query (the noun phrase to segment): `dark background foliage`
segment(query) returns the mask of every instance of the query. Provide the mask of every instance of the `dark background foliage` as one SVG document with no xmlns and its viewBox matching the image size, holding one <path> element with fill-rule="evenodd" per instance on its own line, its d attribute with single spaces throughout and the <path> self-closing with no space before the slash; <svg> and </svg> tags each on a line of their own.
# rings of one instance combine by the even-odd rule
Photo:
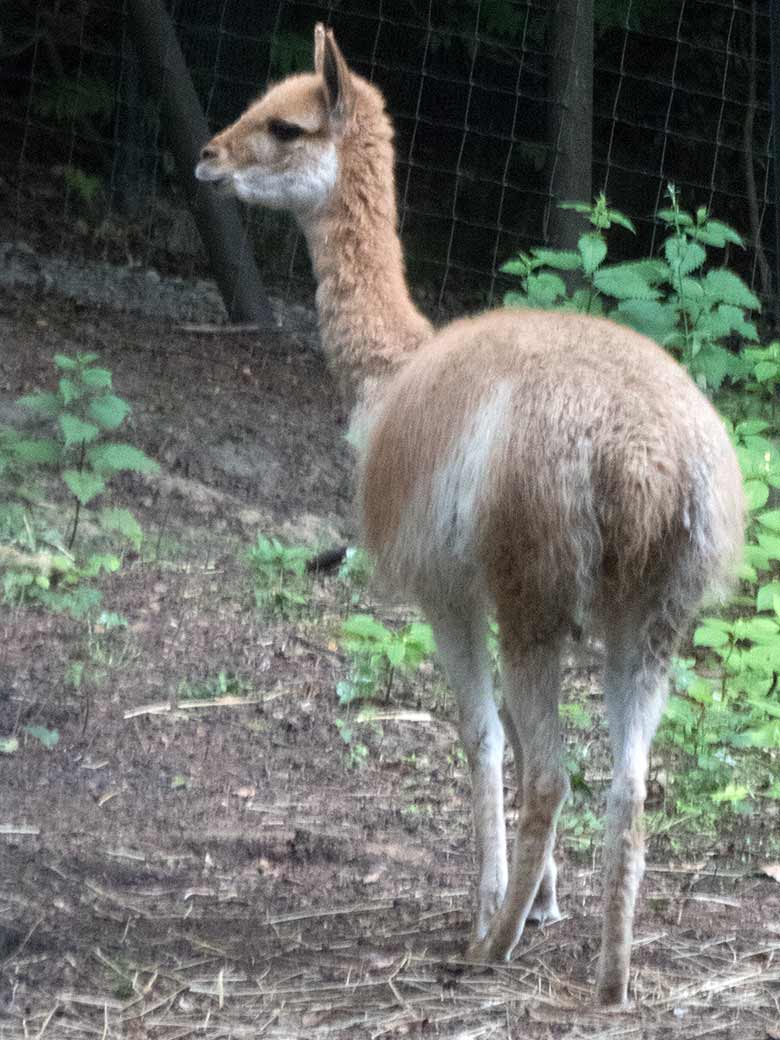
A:
<svg viewBox="0 0 780 1040">
<path fill-rule="evenodd" d="M 413 280 L 433 303 L 473 307 L 493 298 L 503 285 L 496 269 L 515 251 L 550 239 L 553 170 L 560 159 L 552 129 L 559 100 L 550 89 L 551 39 L 559 10 L 553 0 L 409 0 L 315 3 L 292 0 L 166 0 L 199 96 L 214 129 L 233 119 L 270 80 L 311 65 L 311 26 L 320 19 L 330 23 L 355 70 L 381 84 L 397 127 L 400 216 Z M 156 99 L 148 94 L 128 33 L 123 0 L 7 0 L 0 4 L 3 148 L 0 233 L 40 248 L 150 265 L 184 274 L 205 273 L 209 267 L 186 210 Z M 657 232 L 654 216 L 668 181 L 678 183 L 685 206 L 705 205 L 751 240 L 758 228 L 772 268 L 768 14 L 765 2 L 737 0 L 595 0 L 592 185 L 637 222 L 637 239 L 623 233 L 613 244 L 614 256 L 652 253 Z M 261 214 L 252 216 L 258 261 L 268 282 L 291 289 L 309 275 L 304 251 L 290 222 Z M 728 259 L 758 291 L 768 291 L 753 247 Z"/>
</svg>

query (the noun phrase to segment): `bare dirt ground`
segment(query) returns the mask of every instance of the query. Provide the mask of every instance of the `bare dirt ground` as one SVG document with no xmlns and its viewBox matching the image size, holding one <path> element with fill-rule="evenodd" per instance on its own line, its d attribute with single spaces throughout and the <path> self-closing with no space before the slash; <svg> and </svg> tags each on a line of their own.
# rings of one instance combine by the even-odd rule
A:
<svg viewBox="0 0 780 1040">
<path fill-rule="evenodd" d="M 3 608 L 0 617 L 0 736 L 20 735 L 19 751 L 0 760 L 0 1038 L 283 1038 L 431 1036 L 453 1038 L 780 1038 L 780 888 L 759 869 L 760 821 L 709 846 L 670 855 L 668 842 L 653 841 L 636 926 L 632 984 L 637 1005 L 625 1014 L 602 1014 L 590 1004 L 600 925 L 598 853 L 575 853 L 564 837 L 559 851 L 562 922 L 542 930 L 528 929 L 511 964 L 481 970 L 458 963 L 468 932 L 473 872 L 467 780 L 447 702 L 434 675 L 397 692 L 365 739 L 371 751 L 363 768 L 349 768 L 335 721 L 341 712 L 334 690 L 346 667 L 335 643 L 343 602 L 334 578 L 312 584 L 313 612 L 294 622 L 264 617 L 255 610 L 242 553 L 258 530 L 310 545 L 327 545 L 350 533 L 350 464 L 333 387 L 301 327 L 259 337 L 183 332 L 175 320 L 69 300 L 42 278 L 0 294 L 0 421 L 22 421 L 15 398 L 51 383 L 54 352 L 98 349 L 120 393 L 135 405 L 127 436 L 161 462 L 161 477 L 120 481 L 119 493 L 137 512 L 147 535 L 145 551 L 103 584 L 104 606 L 126 616 L 129 627 L 104 636 L 70 620 L 28 608 Z M 100 657 L 77 692 L 66 681 L 67 666 L 90 649 Z M 59 742 L 50 750 L 23 734 L 26 723 L 58 730 Z M 231 677 L 230 695 L 198 700 L 221 671 Z"/>
</svg>

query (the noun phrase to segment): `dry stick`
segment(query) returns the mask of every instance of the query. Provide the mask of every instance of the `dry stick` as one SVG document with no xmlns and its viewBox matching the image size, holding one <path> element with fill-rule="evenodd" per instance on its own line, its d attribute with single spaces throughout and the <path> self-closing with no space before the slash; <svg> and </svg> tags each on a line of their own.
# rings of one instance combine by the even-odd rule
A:
<svg viewBox="0 0 780 1040">
<path fill-rule="evenodd" d="M 281 696 L 288 691 L 281 691 L 264 698 L 244 698 L 232 696 L 206 700 L 190 700 L 173 703 L 167 702 L 143 706 L 125 712 L 123 716 L 124 720 L 130 720 L 141 716 L 166 714 L 177 711 L 188 711 L 202 708 L 255 706 L 262 705 Z"/>
<path fill-rule="evenodd" d="M 205 323 L 182 323 L 176 327 L 182 331 L 189 333 L 212 335 L 236 335 L 263 332 L 284 332 L 280 321 L 276 323 L 263 325 L 256 323 L 225 324 Z"/>
<path fill-rule="evenodd" d="M 35 1040 L 41 1040 L 46 1029 L 49 1023 L 56 1012 L 58 1010 L 59 1004 L 55 1003 L 54 1007 L 49 1011 L 39 1031 L 36 1035 Z"/>
</svg>

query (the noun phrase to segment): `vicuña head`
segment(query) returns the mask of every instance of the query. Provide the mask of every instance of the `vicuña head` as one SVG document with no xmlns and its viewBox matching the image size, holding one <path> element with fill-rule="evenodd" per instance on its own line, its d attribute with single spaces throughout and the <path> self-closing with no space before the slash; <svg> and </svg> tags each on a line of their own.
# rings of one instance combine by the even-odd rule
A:
<svg viewBox="0 0 780 1040">
<path fill-rule="evenodd" d="M 318 285 L 318 314 L 324 347 L 348 396 L 359 394 L 365 383 L 383 376 L 431 334 L 431 326 L 412 304 L 404 276 L 401 248 L 396 231 L 397 218 L 394 173 L 393 131 L 380 93 L 374 86 L 350 72 L 331 34 L 319 24 L 315 30 L 315 74 L 293 76 L 274 86 L 229 127 L 214 137 L 204 148 L 195 174 L 200 180 L 220 182 L 230 187 L 243 202 L 292 211 L 306 235 Z"/>
<path fill-rule="evenodd" d="M 509 957 L 528 920 L 553 921 L 559 917 L 553 849 L 556 820 L 568 788 L 559 732 L 560 665 L 566 636 L 580 630 L 601 632 L 606 648 L 604 688 L 614 762 L 606 825 L 604 919 L 596 992 L 602 1004 L 626 1001 L 634 906 L 644 862 L 642 818 L 650 743 L 664 707 L 670 658 L 707 590 L 727 586 L 743 541 L 741 474 L 720 418 L 681 367 L 655 343 L 624 327 L 584 315 L 499 310 L 454 323 L 435 333 L 409 300 L 397 234 L 390 126 L 379 91 L 349 70 L 331 33 L 315 29 L 315 74 L 283 80 L 205 147 L 197 172 L 200 179 L 226 181 L 245 201 L 292 210 L 306 233 L 318 282 L 317 303 L 324 346 L 335 370 L 349 386 L 372 386 L 370 420 L 360 454 L 360 501 L 364 538 L 383 576 L 421 603 L 459 704 L 459 724 L 471 771 L 478 867 L 477 907 L 468 957 L 485 962 Z M 513 747 L 520 812 L 511 872 L 507 868 L 502 769 L 505 731 Z M 486 621 L 492 612 L 498 621 L 502 662 L 503 727 L 492 695 Z"/>
</svg>

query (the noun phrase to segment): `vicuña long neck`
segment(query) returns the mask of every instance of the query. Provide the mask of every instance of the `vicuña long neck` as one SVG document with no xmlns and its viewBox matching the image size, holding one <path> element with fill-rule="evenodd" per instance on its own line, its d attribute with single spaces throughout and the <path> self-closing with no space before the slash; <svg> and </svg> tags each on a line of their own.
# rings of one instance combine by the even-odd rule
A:
<svg viewBox="0 0 780 1040">
<path fill-rule="evenodd" d="M 318 284 L 317 303 L 320 331 L 325 351 L 347 393 L 359 398 L 366 389 L 398 366 L 432 334 L 432 327 L 411 301 L 405 278 L 401 244 L 397 233 L 392 144 L 389 124 L 376 128 L 358 126 L 353 137 L 343 143 L 338 185 L 327 208 L 303 223 Z"/>
</svg>

